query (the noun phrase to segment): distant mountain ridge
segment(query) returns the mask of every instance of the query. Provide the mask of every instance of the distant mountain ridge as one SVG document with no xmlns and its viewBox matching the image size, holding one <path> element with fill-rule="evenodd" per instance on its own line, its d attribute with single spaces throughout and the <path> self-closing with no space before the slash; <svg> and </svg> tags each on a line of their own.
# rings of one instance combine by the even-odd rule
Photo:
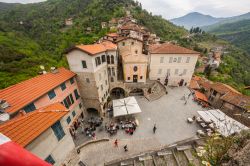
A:
<svg viewBox="0 0 250 166">
<path fill-rule="evenodd" d="M 219 22 L 225 19 L 226 18 L 219 18 L 213 17 L 209 15 L 205 15 L 197 12 L 193 12 L 184 16 L 170 20 L 173 23 L 180 26 L 184 26 L 187 29 L 189 29 L 193 27 L 201 27 L 211 25 Z"/>
</svg>

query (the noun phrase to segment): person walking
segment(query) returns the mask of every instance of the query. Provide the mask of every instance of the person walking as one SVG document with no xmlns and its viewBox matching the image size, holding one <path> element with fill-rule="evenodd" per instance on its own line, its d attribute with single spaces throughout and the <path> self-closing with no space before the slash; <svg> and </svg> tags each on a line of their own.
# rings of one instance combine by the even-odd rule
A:
<svg viewBox="0 0 250 166">
<path fill-rule="evenodd" d="M 127 152 L 128 150 L 128 148 L 126 144 L 124 147 L 124 151 Z"/>
<path fill-rule="evenodd" d="M 118 147 L 118 140 L 116 139 L 114 143 L 115 147 Z"/>
<path fill-rule="evenodd" d="M 157 127 L 156 129 L 156 124 L 154 124 L 153 131 L 154 135 L 155 134 Z"/>
</svg>

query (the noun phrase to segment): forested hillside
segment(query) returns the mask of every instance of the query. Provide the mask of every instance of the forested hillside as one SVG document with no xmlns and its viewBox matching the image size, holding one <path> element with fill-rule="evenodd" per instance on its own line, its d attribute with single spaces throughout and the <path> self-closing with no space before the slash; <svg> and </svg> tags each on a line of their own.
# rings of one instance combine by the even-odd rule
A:
<svg viewBox="0 0 250 166">
<path fill-rule="evenodd" d="M 141 8 L 140 4 L 131 0 L 47 0 L 49 1 L 32 4 L 12 4 L 0 3 L 0 8 L 4 8 L 0 16 L 0 38 L 1 56 L 5 56 L 6 61 L 1 59 L 0 67 L 1 79 L 0 88 L 3 88 L 36 75 L 40 65 L 44 65 L 45 67 L 67 65 L 62 55 L 65 50 L 75 44 L 80 43 L 87 44 L 92 43 L 107 33 L 108 29 L 101 29 L 101 22 L 105 21 L 107 22 L 113 18 L 125 16 L 125 9 L 129 8 L 136 18 L 138 18 L 140 23 L 145 24 L 151 30 L 167 40 L 178 39 L 187 32 L 184 29 L 177 27 L 158 16 L 154 16 Z M 65 27 L 64 20 L 68 18 L 73 18 L 73 26 Z M 87 34 L 86 29 L 91 26 L 92 32 Z M 40 58 L 47 59 L 43 61 L 38 59 Z M 15 58 L 20 54 L 20 58 Z M 34 46 L 35 48 L 29 47 Z"/>
<path fill-rule="evenodd" d="M 229 23 L 222 24 L 213 28 L 212 28 L 208 31 L 210 32 L 217 35 L 217 36 L 229 41 L 235 45 L 245 50 L 250 54 L 250 19 L 246 20 L 242 20 L 237 22 Z"/>
</svg>

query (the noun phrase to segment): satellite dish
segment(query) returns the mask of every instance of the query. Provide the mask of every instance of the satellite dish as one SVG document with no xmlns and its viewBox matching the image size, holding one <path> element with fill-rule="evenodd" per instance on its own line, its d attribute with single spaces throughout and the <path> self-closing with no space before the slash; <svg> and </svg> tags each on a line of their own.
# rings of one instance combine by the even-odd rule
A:
<svg viewBox="0 0 250 166">
<path fill-rule="evenodd" d="M 5 121 L 9 120 L 10 118 L 9 114 L 7 113 L 2 113 L 4 114 L 0 114 L 0 121 L 4 122 Z"/>
<path fill-rule="evenodd" d="M 42 65 L 40 65 L 40 68 L 43 70 L 46 68 Z"/>
</svg>

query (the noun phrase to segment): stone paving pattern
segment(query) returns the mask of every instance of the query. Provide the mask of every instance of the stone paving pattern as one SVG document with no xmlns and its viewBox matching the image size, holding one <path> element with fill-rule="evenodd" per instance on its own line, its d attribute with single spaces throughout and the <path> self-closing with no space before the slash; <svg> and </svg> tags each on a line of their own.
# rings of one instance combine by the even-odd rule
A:
<svg viewBox="0 0 250 166">
<path fill-rule="evenodd" d="M 193 137 L 196 135 L 196 131 L 200 128 L 196 123 L 190 124 L 187 123 L 187 118 L 195 115 L 198 116 L 197 111 L 204 109 L 192 100 L 192 95 L 188 100 L 187 104 L 185 106 L 184 100 L 180 100 L 185 93 L 186 97 L 190 92 L 186 87 L 179 87 L 177 88 L 167 88 L 168 94 L 155 101 L 150 102 L 143 97 L 136 97 L 137 100 L 142 110 L 142 113 L 136 115 L 136 117 L 139 121 L 139 125 L 135 132 L 132 136 L 125 134 L 124 131 L 118 131 L 118 134 L 110 138 L 111 140 L 108 142 L 102 142 L 94 144 L 89 145 L 81 149 L 80 159 L 90 166 L 98 165 L 103 165 L 104 162 L 113 160 L 121 158 L 132 155 L 136 155 L 142 152 L 161 147 L 165 145 Z M 104 132 L 96 133 L 98 139 L 109 136 Z M 119 148 L 115 148 L 113 143 L 116 138 L 119 142 Z M 155 122 L 156 123 L 157 129 L 156 134 L 154 134 L 152 129 Z M 127 143 L 129 151 L 124 153 L 123 147 Z"/>
</svg>

